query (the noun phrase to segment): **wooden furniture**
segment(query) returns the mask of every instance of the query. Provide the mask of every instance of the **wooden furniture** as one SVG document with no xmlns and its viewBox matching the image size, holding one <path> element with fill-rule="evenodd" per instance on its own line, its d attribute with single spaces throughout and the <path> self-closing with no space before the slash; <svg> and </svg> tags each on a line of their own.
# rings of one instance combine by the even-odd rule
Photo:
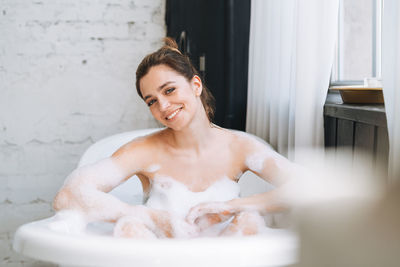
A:
<svg viewBox="0 0 400 267">
<path fill-rule="evenodd" d="M 367 158 L 367 162 L 369 162 L 376 172 L 387 177 L 387 170 L 389 146 L 385 109 L 383 104 L 344 104 L 339 94 L 331 91 L 328 95 L 324 108 L 325 147 L 331 148 L 348 147 L 352 156 L 353 162 L 358 160 L 361 157 Z"/>
</svg>

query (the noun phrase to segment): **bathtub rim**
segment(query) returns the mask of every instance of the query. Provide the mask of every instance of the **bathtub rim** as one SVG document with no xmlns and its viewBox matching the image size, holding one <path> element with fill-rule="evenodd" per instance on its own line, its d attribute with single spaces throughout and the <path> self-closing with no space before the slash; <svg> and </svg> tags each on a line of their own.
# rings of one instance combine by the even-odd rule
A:
<svg viewBox="0 0 400 267">
<path fill-rule="evenodd" d="M 39 260 L 64 265 L 91 266 L 129 266 L 133 262 L 139 266 L 168 266 L 172 263 L 176 266 L 282 266 L 297 263 L 297 237 L 290 230 L 274 229 L 270 234 L 263 236 L 235 237 L 209 237 L 190 239 L 165 239 L 147 240 L 115 238 L 111 236 L 83 235 L 69 235 L 48 229 L 46 225 L 52 218 L 32 222 L 19 227 L 15 234 L 13 245 L 14 250 L 26 256 Z M 156 258 L 150 251 L 158 251 Z M 184 255 L 179 260 L 176 255 Z M 229 255 L 229 257 L 221 257 L 221 255 Z"/>
</svg>

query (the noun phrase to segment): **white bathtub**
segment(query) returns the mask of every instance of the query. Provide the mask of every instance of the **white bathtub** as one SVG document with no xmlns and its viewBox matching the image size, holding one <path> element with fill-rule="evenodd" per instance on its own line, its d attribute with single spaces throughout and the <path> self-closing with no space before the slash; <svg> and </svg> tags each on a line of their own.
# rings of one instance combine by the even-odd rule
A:
<svg viewBox="0 0 400 267">
<path fill-rule="evenodd" d="M 289 230 L 271 228 L 266 234 L 247 237 L 230 237 L 183 239 L 142 240 L 115 238 L 111 236 L 112 224 L 103 223 L 91 224 L 85 233 L 69 233 L 52 230 L 48 226 L 56 219 L 52 218 L 29 223 L 22 226 L 16 232 L 13 245 L 14 250 L 26 256 L 43 261 L 55 263 L 61 266 L 96 266 L 101 267 L 150 266 L 231 266 L 284 266 L 297 263 L 297 236 Z M 79 162 L 79 166 L 87 164 L 109 156 L 121 146 L 136 137 L 150 133 L 160 129 L 145 129 L 115 135 L 104 139 L 92 145 L 84 154 Z M 139 179 L 129 179 L 127 182 L 115 189 L 110 193 L 129 203 L 140 203 L 142 194 L 141 185 Z M 265 191 L 269 189 L 267 183 L 247 172 L 241 179 L 240 184 L 242 196 Z"/>
</svg>

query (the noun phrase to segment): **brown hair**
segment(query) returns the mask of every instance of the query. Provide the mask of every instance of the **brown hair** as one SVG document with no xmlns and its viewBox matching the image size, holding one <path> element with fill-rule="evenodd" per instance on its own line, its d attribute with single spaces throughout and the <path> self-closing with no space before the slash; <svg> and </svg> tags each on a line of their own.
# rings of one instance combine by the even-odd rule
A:
<svg viewBox="0 0 400 267">
<path fill-rule="evenodd" d="M 178 48 L 177 44 L 174 39 L 167 37 L 164 40 L 165 45 L 158 50 L 146 56 L 139 65 L 136 72 L 136 86 L 137 92 L 142 99 L 143 96 L 140 90 L 140 80 L 147 74 L 151 67 L 163 64 L 166 65 L 183 76 L 189 81 L 196 75 L 200 76 L 195 68 L 192 64 L 188 56 L 181 53 Z M 215 107 L 215 100 L 211 93 L 203 83 L 202 93 L 200 97 L 208 118 L 210 122 L 213 120 Z"/>
</svg>

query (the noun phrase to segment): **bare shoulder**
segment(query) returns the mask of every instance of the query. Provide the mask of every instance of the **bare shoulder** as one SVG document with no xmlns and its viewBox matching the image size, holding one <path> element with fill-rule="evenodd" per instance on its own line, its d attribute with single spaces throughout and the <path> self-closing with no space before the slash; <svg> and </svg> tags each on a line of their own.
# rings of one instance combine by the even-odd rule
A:
<svg viewBox="0 0 400 267">
<path fill-rule="evenodd" d="M 133 166 L 137 168 L 144 168 L 151 163 L 152 156 L 156 153 L 162 138 L 163 134 L 163 129 L 154 133 L 147 135 L 138 137 L 132 140 L 119 148 L 111 157 L 122 167 L 127 168 Z"/>
<path fill-rule="evenodd" d="M 282 172 L 292 169 L 292 164 L 288 159 L 281 155 L 277 152 L 266 142 L 260 138 L 252 134 L 238 131 L 232 131 L 232 135 L 236 135 L 239 152 L 242 156 L 242 159 L 247 170 L 249 170 L 255 173 L 262 178 L 276 185 L 280 183 L 277 179 L 277 175 Z"/>
<path fill-rule="evenodd" d="M 113 157 L 117 157 L 122 155 L 128 153 L 128 154 L 140 152 L 144 153 L 154 145 L 160 138 L 162 130 L 144 136 L 140 136 L 133 139 L 129 142 L 120 147 L 113 155 Z"/>
<path fill-rule="evenodd" d="M 252 152 L 269 150 L 273 150 L 273 148 L 266 142 L 260 138 L 252 134 L 246 132 L 235 130 L 228 130 L 231 136 L 234 146 L 238 148 L 240 151 L 249 153 Z"/>
</svg>

